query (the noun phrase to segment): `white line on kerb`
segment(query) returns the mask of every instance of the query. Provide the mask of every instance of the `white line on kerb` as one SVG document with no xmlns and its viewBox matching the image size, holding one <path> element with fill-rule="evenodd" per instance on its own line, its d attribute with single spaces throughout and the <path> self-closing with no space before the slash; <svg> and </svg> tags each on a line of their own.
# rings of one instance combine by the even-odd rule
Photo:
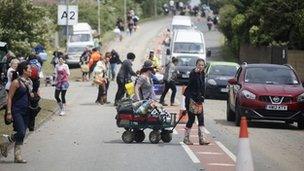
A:
<svg viewBox="0 0 304 171">
<path fill-rule="evenodd" d="M 200 161 L 188 146 L 182 142 L 180 142 L 181 145 L 184 149 L 190 158 L 193 162 L 194 163 L 200 163 Z"/>
<path fill-rule="evenodd" d="M 232 167 L 236 165 L 234 164 L 220 163 L 208 163 L 208 165 L 215 166 L 231 166 Z"/>
<path fill-rule="evenodd" d="M 236 156 L 227 148 L 220 142 L 219 141 L 215 141 L 215 143 L 229 156 L 235 163 L 236 161 Z"/>
</svg>

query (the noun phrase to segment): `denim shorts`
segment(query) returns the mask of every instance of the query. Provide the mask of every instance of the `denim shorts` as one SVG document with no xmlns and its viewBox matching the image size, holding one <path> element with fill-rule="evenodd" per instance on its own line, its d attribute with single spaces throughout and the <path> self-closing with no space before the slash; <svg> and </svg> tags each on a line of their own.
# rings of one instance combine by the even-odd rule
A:
<svg viewBox="0 0 304 171">
<path fill-rule="evenodd" d="M 69 83 L 67 82 L 63 82 L 61 83 L 57 83 L 56 88 L 56 90 L 67 90 L 69 86 Z"/>
</svg>

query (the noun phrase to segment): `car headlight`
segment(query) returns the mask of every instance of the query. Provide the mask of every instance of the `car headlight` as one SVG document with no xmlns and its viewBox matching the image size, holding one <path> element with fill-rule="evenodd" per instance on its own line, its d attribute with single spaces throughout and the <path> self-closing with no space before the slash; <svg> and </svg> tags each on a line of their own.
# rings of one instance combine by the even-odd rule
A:
<svg viewBox="0 0 304 171">
<path fill-rule="evenodd" d="M 244 97 L 248 99 L 252 99 L 252 100 L 256 99 L 256 95 L 251 92 L 247 90 L 244 90 L 241 92 Z"/>
<path fill-rule="evenodd" d="M 206 82 L 209 82 L 207 83 L 214 86 L 217 85 L 216 81 L 214 79 L 210 79 Z"/>
<path fill-rule="evenodd" d="M 300 94 L 297 98 L 297 101 L 300 102 L 304 102 L 304 93 Z"/>
</svg>

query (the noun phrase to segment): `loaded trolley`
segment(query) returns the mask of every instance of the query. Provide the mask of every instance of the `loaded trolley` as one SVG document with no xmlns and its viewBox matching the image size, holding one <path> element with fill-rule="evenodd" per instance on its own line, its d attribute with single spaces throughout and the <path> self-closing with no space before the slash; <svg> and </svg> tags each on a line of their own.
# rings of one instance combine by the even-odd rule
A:
<svg viewBox="0 0 304 171">
<path fill-rule="evenodd" d="M 152 101 L 141 101 L 136 103 L 132 103 L 132 100 L 128 99 L 123 99 L 120 104 L 117 108 L 116 122 L 117 126 L 125 129 L 122 135 L 123 142 L 127 143 L 131 143 L 134 141 L 138 143 L 143 142 L 145 138 L 144 130 L 148 128 L 152 130 L 149 135 L 149 139 L 151 143 L 156 144 L 161 140 L 166 143 L 168 143 L 172 140 L 172 136 L 173 130 L 177 124 L 176 119 L 176 113 L 169 113 L 165 110 L 163 108 L 154 106 Z"/>
</svg>

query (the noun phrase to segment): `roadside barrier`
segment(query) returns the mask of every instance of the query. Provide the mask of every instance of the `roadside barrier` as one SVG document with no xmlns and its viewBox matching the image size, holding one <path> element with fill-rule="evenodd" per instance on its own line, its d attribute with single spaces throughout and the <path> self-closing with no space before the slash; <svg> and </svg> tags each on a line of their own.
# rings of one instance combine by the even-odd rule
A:
<svg viewBox="0 0 304 171">
<path fill-rule="evenodd" d="M 177 118 L 181 117 L 181 116 L 185 111 L 186 113 L 185 102 L 185 96 L 184 98 L 183 94 L 186 88 L 187 87 L 183 85 L 181 91 L 182 89 L 182 92 L 180 104 L 179 117 Z M 179 123 L 182 124 L 183 124 L 187 123 L 188 119 L 188 115 L 187 114 L 184 116 L 183 117 Z"/>
<path fill-rule="evenodd" d="M 247 124 L 247 120 L 245 116 L 242 116 L 241 118 L 240 129 L 238 147 L 237 154 L 236 167 L 236 171 L 254 171 L 252 156 L 251 152 L 249 139 L 248 132 Z"/>
</svg>

